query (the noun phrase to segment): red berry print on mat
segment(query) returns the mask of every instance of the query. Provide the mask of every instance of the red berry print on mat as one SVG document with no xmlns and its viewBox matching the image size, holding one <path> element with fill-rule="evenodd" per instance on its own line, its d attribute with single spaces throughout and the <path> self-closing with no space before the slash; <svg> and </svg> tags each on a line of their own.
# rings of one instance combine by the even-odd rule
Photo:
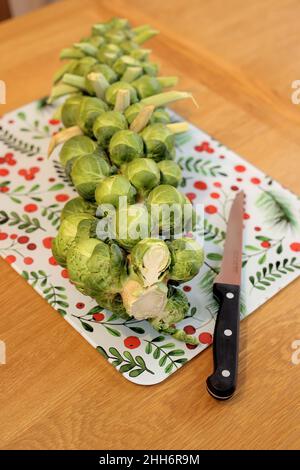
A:
<svg viewBox="0 0 300 470">
<path fill-rule="evenodd" d="M 39 157 L 38 156 L 37 161 L 44 161 L 44 158 L 43 157 Z"/>
<path fill-rule="evenodd" d="M 54 266 L 58 265 L 58 264 L 54 257 L 53 256 L 48 259 L 49 264 Z"/>
<path fill-rule="evenodd" d="M 23 260 L 26 265 L 31 265 L 33 263 L 33 259 L 30 257 L 25 257 Z"/>
<path fill-rule="evenodd" d="M 38 246 L 34 243 L 30 243 L 27 245 L 27 249 L 31 251 L 35 250 L 37 247 Z"/>
<path fill-rule="evenodd" d="M 17 234 L 11 234 L 10 237 L 13 241 L 14 240 L 17 238 Z"/>
<path fill-rule="evenodd" d="M 7 169 L 0 169 L 0 176 L 5 176 L 9 175 L 9 170 Z"/>
<path fill-rule="evenodd" d="M 271 246 L 270 242 L 266 240 L 261 242 L 261 246 L 264 248 L 270 248 Z"/>
<path fill-rule="evenodd" d="M 53 237 L 48 237 L 44 238 L 42 242 L 43 242 L 43 246 L 48 249 L 51 249 Z"/>
<path fill-rule="evenodd" d="M 199 346 L 196 344 L 187 344 L 186 342 L 186 347 L 191 350 L 195 349 Z"/>
<path fill-rule="evenodd" d="M 140 346 L 141 343 L 139 338 L 135 336 L 132 336 L 125 338 L 124 343 L 125 347 L 129 349 L 134 349 Z"/>
<path fill-rule="evenodd" d="M 34 204 L 30 203 L 32 204 L 28 204 L 24 206 L 24 208 L 25 212 L 32 213 L 32 212 L 36 212 L 38 208 L 39 207 L 35 204 Z"/>
<path fill-rule="evenodd" d="M 234 191 L 238 191 L 239 189 L 239 187 L 234 185 L 232 187 L 231 185 L 231 190 Z"/>
<path fill-rule="evenodd" d="M 191 193 L 186 193 L 186 197 L 191 201 L 192 201 L 196 198 L 196 194 L 194 193 L 189 192 Z"/>
<path fill-rule="evenodd" d="M 290 249 L 295 252 L 299 252 L 300 250 L 300 243 L 296 242 L 294 242 L 290 244 Z"/>
<path fill-rule="evenodd" d="M 76 305 L 76 308 L 79 309 L 83 309 L 85 306 L 86 305 L 82 302 L 78 302 Z"/>
<path fill-rule="evenodd" d="M 204 332 L 199 335 L 199 341 L 204 344 L 211 344 L 213 339 L 211 334 L 207 332 Z"/>
<path fill-rule="evenodd" d="M 243 219 L 246 220 L 250 218 L 250 215 L 248 213 L 244 213 L 243 215 Z"/>
<path fill-rule="evenodd" d="M 69 279 L 69 275 L 67 269 L 63 269 L 61 272 L 61 275 L 62 277 L 67 279 L 68 277 Z"/>
<path fill-rule="evenodd" d="M 8 234 L 4 233 L 5 232 L 0 232 L 0 241 L 6 240 L 8 238 Z"/>
<path fill-rule="evenodd" d="M 234 167 L 235 171 L 240 172 L 245 172 L 246 170 L 245 166 L 243 165 L 237 165 Z"/>
<path fill-rule="evenodd" d="M 209 142 L 205 141 L 199 145 L 195 146 L 194 149 L 199 152 L 203 152 L 206 151 L 208 153 L 213 153 L 214 151 L 214 149 L 210 146 Z"/>
<path fill-rule="evenodd" d="M 186 325 L 183 329 L 184 330 L 186 334 L 192 335 L 196 332 L 196 328 L 194 326 L 190 325 Z"/>
<path fill-rule="evenodd" d="M 258 232 L 261 231 L 261 227 L 257 226 L 256 227 L 255 225 L 254 230 Z"/>
<path fill-rule="evenodd" d="M 261 180 L 259 178 L 253 177 L 253 179 L 252 177 L 250 181 L 254 184 L 257 185 L 261 183 Z"/>
<path fill-rule="evenodd" d="M 61 202 L 66 202 L 69 198 L 70 196 L 66 194 L 59 194 L 55 196 L 56 201 Z"/>
<path fill-rule="evenodd" d="M 216 199 L 220 198 L 220 194 L 215 192 L 212 192 L 210 195 L 211 198 Z"/>
<path fill-rule="evenodd" d="M 22 236 L 18 237 L 18 243 L 23 244 L 25 244 L 29 242 L 29 237 L 27 236 Z"/>
<path fill-rule="evenodd" d="M 183 291 L 186 292 L 190 292 L 191 291 L 191 287 L 187 285 L 183 287 Z"/>
<path fill-rule="evenodd" d="M 105 316 L 103 313 L 99 312 L 93 314 L 93 318 L 95 321 L 99 321 L 99 322 L 104 320 Z"/>
<path fill-rule="evenodd" d="M 212 205 L 209 205 L 205 207 L 205 212 L 209 214 L 214 214 L 218 211 L 217 210 L 216 206 Z"/>
<path fill-rule="evenodd" d="M 219 182 L 214 182 L 213 185 L 218 188 L 221 188 L 222 186 L 223 185 Z"/>
<path fill-rule="evenodd" d="M 61 121 L 58 119 L 51 119 L 48 121 L 50 125 L 56 125 L 60 124 Z"/>
<path fill-rule="evenodd" d="M 1 192 L 5 193 L 9 191 L 9 190 L 8 186 L 0 186 L 0 192 Z"/>
<path fill-rule="evenodd" d="M 193 187 L 199 190 L 206 190 L 207 188 L 207 184 L 203 181 L 196 181 L 193 186 L 195 186 Z"/>
<path fill-rule="evenodd" d="M 13 255 L 9 255 L 5 257 L 5 261 L 9 263 L 10 264 L 14 263 L 16 261 L 16 257 Z"/>
</svg>

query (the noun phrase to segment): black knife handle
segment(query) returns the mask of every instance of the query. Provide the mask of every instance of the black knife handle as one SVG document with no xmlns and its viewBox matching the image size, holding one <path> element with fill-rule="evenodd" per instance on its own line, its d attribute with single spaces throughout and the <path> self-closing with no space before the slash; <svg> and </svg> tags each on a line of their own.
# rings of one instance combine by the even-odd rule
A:
<svg viewBox="0 0 300 470">
<path fill-rule="evenodd" d="M 213 347 L 214 371 L 212 375 L 207 378 L 207 387 L 210 394 L 216 399 L 225 400 L 231 397 L 235 391 L 237 382 L 238 362 L 239 338 L 240 310 L 240 286 L 220 283 L 215 283 L 213 289 L 213 293 L 219 303 L 219 309 L 215 325 Z"/>
</svg>

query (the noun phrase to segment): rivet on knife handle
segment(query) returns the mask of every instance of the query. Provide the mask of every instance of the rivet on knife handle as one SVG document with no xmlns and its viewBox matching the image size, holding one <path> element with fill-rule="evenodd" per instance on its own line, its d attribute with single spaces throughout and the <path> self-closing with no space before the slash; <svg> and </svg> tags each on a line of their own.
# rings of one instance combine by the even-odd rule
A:
<svg viewBox="0 0 300 470">
<path fill-rule="evenodd" d="M 238 366 L 238 362 L 240 310 L 240 286 L 220 283 L 214 283 L 214 294 L 220 305 L 215 327 L 213 348 L 214 364 L 214 372 L 207 380 L 207 388 L 209 392 L 213 397 L 221 400 L 225 400 L 231 397 L 236 389 Z"/>
</svg>

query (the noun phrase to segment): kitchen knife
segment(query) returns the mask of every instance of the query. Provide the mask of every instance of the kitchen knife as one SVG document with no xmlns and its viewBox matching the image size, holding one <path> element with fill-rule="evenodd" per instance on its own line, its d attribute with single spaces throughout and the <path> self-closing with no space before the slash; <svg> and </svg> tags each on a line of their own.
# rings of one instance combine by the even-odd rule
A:
<svg viewBox="0 0 300 470">
<path fill-rule="evenodd" d="M 209 393 L 215 398 L 221 400 L 229 399 L 234 393 L 236 388 L 238 367 L 239 335 L 240 311 L 240 291 L 242 259 L 243 206 L 244 204 L 244 192 L 240 191 L 236 196 L 232 204 L 229 216 L 223 255 L 220 272 L 215 278 L 213 288 L 213 293 L 219 304 L 219 308 L 214 331 L 213 351 L 214 371 L 212 375 L 207 378 L 207 388 Z"/>
</svg>

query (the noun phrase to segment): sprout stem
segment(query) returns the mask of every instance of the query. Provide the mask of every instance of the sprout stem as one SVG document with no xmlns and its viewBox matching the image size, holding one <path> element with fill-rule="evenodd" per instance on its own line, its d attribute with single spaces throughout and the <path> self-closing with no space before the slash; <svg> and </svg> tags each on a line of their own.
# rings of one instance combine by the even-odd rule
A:
<svg viewBox="0 0 300 470">
<path fill-rule="evenodd" d="M 84 57 L 84 53 L 79 49 L 73 48 L 64 48 L 60 53 L 60 59 L 80 59 Z"/>
<path fill-rule="evenodd" d="M 48 159 L 52 153 L 57 146 L 62 143 L 68 140 L 72 137 L 83 134 L 82 130 L 77 126 L 73 126 L 73 127 L 66 128 L 54 135 L 51 139 L 49 143 L 48 152 Z"/>
<path fill-rule="evenodd" d="M 148 123 L 154 110 L 154 106 L 152 105 L 148 105 L 143 108 L 136 117 L 133 121 L 130 126 L 130 130 L 131 130 L 137 133 L 141 131 L 145 128 Z"/>
<path fill-rule="evenodd" d="M 66 84 L 81 90 L 86 91 L 86 85 L 85 78 L 81 76 L 73 74 L 67 73 L 63 76 L 62 82 Z"/>
<path fill-rule="evenodd" d="M 146 24 L 144 25 L 142 25 L 132 28 L 132 32 L 136 34 L 138 34 L 145 31 L 145 30 L 152 29 L 150 25 Z"/>
<path fill-rule="evenodd" d="M 129 83 L 132 82 L 138 78 L 142 75 L 143 71 L 141 67 L 127 67 L 127 68 L 122 77 L 121 80 Z"/>
<path fill-rule="evenodd" d="M 52 119 L 57 119 L 61 120 L 61 113 L 63 105 L 59 105 L 61 106 L 58 106 L 52 115 Z"/>
<path fill-rule="evenodd" d="M 145 98 L 141 100 L 141 103 L 145 105 L 153 105 L 156 107 L 155 108 L 163 106 L 179 100 L 188 98 L 192 98 L 192 97 L 191 93 L 186 92 L 174 91 L 167 91 L 169 92 L 165 92 L 161 93 Z"/>
<path fill-rule="evenodd" d="M 172 76 L 168 77 L 157 77 L 158 82 L 163 86 L 161 87 L 170 87 L 176 85 L 178 82 L 178 77 Z"/>
<path fill-rule="evenodd" d="M 53 82 L 56 83 L 64 76 L 64 74 L 70 71 L 74 65 L 76 61 L 72 60 L 68 62 L 67 62 L 55 73 L 53 78 Z"/>
<path fill-rule="evenodd" d="M 155 36 L 159 33 L 159 31 L 154 29 L 147 29 L 137 34 L 134 39 L 136 43 L 140 45 L 141 44 Z"/>
<path fill-rule="evenodd" d="M 124 112 L 126 108 L 130 105 L 130 91 L 126 89 L 120 89 L 117 93 L 116 100 L 115 104 L 114 111 Z"/>
<path fill-rule="evenodd" d="M 52 87 L 51 93 L 47 101 L 48 104 L 52 104 L 55 100 L 62 96 L 73 93 L 78 93 L 78 88 L 62 83 L 59 83 L 59 84 Z"/>
<path fill-rule="evenodd" d="M 79 43 L 75 43 L 74 46 L 76 48 L 83 52 L 85 54 L 89 56 L 96 57 L 98 52 L 98 49 L 93 45 L 85 42 L 81 42 Z"/>
<path fill-rule="evenodd" d="M 189 124 L 186 122 L 179 122 L 177 123 L 173 123 L 165 125 L 170 129 L 173 134 L 175 134 L 182 133 L 187 131 L 189 127 Z"/>
<path fill-rule="evenodd" d="M 90 81 L 93 88 L 97 97 L 99 98 L 103 98 L 105 93 L 105 90 L 108 88 L 109 84 L 108 82 L 102 73 L 92 72 L 88 74 L 87 79 Z"/>
</svg>

